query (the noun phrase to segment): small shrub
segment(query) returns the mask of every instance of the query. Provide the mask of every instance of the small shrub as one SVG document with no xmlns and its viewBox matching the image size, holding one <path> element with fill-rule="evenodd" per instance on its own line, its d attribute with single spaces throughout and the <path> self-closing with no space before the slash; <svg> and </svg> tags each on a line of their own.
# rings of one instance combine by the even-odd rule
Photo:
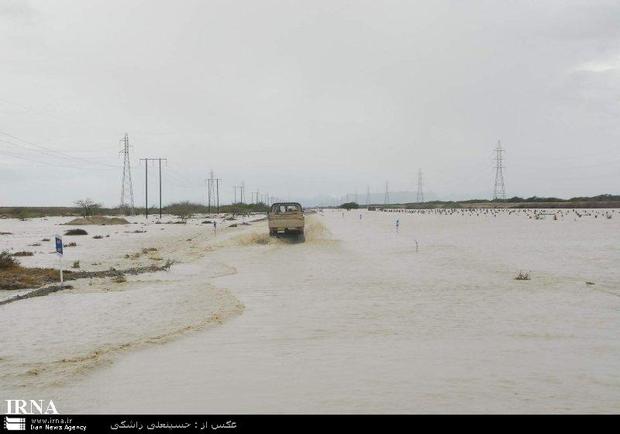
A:
<svg viewBox="0 0 620 434">
<path fill-rule="evenodd" d="M 192 217 L 193 214 L 196 213 L 203 212 L 205 207 L 202 205 L 196 204 L 186 201 L 180 202 L 169 205 L 166 208 L 167 213 L 172 214 L 176 216 L 182 220 L 186 220 Z"/>
<path fill-rule="evenodd" d="M 81 261 L 77 260 L 73 262 L 72 268 L 77 269 L 81 268 L 80 267 L 80 262 Z"/>
<path fill-rule="evenodd" d="M 33 256 L 33 252 L 27 251 L 20 251 L 13 253 L 13 256 L 18 257 L 26 257 Z"/>
<path fill-rule="evenodd" d="M 341 208 L 349 210 L 354 209 L 358 209 L 360 205 L 355 202 L 347 202 L 349 203 L 344 203 L 338 208 Z"/>
<path fill-rule="evenodd" d="M 87 231 L 86 231 L 83 229 L 70 229 L 65 232 L 65 235 L 88 235 Z"/>
<path fill-rule="evenodd" d="M 48 242 L 51 240 L 49 238 L 45 238 L 40 241 L 44 242 Z"/>
<path fill-rule="evenodd" d="M 96 235 L 92 238 L 95 239 L 101 239 L 104 237 L 101 235 Z"/>
<path fill-rule="evenodd" d="M 7 251 L 2 251 L 4 252 L 0 252 L 0 269 L 7 269 L 18 265 L 19 264 L 17 260 Z"/>
<path fill-rule="evenodd" d="M 74 242 L 70 242 L 70 243 L 65 244 L 62 246 L 66 248 L 69 247 L 75 247 L 78 245 Z"/>
<path fill-rule="evenodd" d="M 521 271 L 515 276 L 514 280 L 522 280 L 520 281 L 530 280 L 530 276 L 529 272 L 525 272 Z"/>
</svg>

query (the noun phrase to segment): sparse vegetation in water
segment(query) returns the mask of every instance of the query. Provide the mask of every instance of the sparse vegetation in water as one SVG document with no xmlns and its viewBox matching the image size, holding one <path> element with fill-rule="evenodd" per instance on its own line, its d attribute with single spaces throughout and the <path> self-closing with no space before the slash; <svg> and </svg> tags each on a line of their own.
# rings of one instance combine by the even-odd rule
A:
<svg viewBox="0 0 620 434">
<path fill-rule="evenodd" d="M 32 253 L 34 252 L 26 251 L 19 251 L 14 253 L 13 252 L 13 256 L 18 257 L 27 257 L 35 255 Z"/>
<path fill-rule="evenodd" d="M 88 235 L 87 231 L 86 231 L 83 229 L 70 229 L 65 232 L 65 235 L 70 236 L 77 236 Z"/>
<path fill-rule="evenodd" d="M 40 288 L 45 285 L 59 281 L 59 274 L 58 270 L 49 268 L 29 268 L 23 267 L 11 256 L 9 252 L 2 252 L 0 255 L 0 289 L 5 290 L 31 289 Z M 168 260 L 160 266 L 153 265 L 119 270 L 112 268 L 106 271 L 77 271 L 65 270 L 65 281 L 86 278 L 104 278 L 109 277 L 116 278 L 128 274 L 134 275 L 160 271 L 167 271 L 175 262 Z M 4 304 L 24 298 L 28 298 L 30 293 L 24 296 L 18 296 L 8 300 L 1 301 L 0 304 Z M 47 295 L 47 291 L 43 291 L 37 293 L 33 292 L 33 296 L 43 295 Z M 67 284 L 64 288 L 70 288 Z"/>
<path fill-rule="evenodd" d="M 28 218 L 32 218 L 36 217 L 36 214 L 27 209 L 23 208 L 24 209 L 20 209 L 17 213 L 16 216 L 19 220 L 24 221 L 28 219 Z"/>
<path fill-rule="evenodd" d="M 359 204 L 355 202 L 348 202 L 343 204 L 338 208 L 347 209 L 345 210 L 357 209 L 359 208 Z"/>
<path fill-rule="evenodd" d="M 184 201 L 182 202 L 174 203 L 170 205 L 166 206 L 166 212 L 176 216 L 182 220 L 186 220 L 192 217 L 194 213 L 203 212 L 205 207 L 201 205 L 195 204 L 188 201 Z"/>
<path fill-rule="evenodd" d="M 53 282 L 58 279 L 58 273 L 55 269 L 32 268 L 23 268 L 11 253 L 7 251 L 0 252 L 0 253 L 0 289 L 5 290 L 10 290 L 39 287 L 45 284 Z"/>
<path fill-rule="evenodd" d="M 81 210 L 82 217 L 86 217 L 91 216 L 98 212 L 102 208 L 102 204 L 96 202 L 89 198 L 78 200 L 73 203 Z"/>
<path fill-rule="evenodd" d="M 18 265 L 19 264 L 17 260 L 7 251 L 3 251 L 1 252 L 0 253 L 0 270 L 2 270 L 10 268 Z"/>
<path fill-rule="evenodd" d="M 514 278 L 514 280 L 524 281 L 531 280 L 530 274 L 531 273 L 527 272 L 520 271 Z"/>
<path fill-rule="evenodd" d="M 73 219 L 64 225 L 126 225 L 130 223 L 127 220 L 121 217 L 90 216 Z"/>
</svg>

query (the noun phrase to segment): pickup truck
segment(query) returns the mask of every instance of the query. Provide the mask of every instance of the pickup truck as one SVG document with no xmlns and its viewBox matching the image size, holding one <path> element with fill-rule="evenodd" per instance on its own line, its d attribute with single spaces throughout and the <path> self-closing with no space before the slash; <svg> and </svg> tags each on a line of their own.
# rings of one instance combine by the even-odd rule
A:
<svg viewBox="0 0 620 434">
<path fill-rule="evenodd" d="M 304 233 L 304 225 L 305 221 L 302 207 L 299 203 L 291 202 L 286 202 L 284 203 L 275 203 L 272 205 L 268 214 L 268 223 L 270 236 L 277 236 L 278 232 L 291 233 L 296 233 L 301 237 Z"/>
</svg>

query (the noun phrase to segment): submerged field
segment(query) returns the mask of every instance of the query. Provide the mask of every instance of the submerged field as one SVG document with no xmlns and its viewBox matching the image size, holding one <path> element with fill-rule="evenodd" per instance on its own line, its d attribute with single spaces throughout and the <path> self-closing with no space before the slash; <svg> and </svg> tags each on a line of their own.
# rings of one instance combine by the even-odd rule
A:
<svg viewBox="0 0 620 434">
<path fill-rule="evenodd" d="M 7 331 L 23 325 L 19 332 L 0 336 L 0 389 L 13 397 L 53 399 L 60 412 L 209 412 L 618 412 L 620 402 L 620 213 L 611 211 L 565 210 L 540 216 L 529 210 L 403 213 L 397 212 L 329 211 L 309 217 L 306 243 L 269 239 L 264 221 L 213 232 L 212 227 L 193 219 L 185 225 L 142 225 L 87 227 L 88 237 L 75 237 L 77 246 L 67 250 L 66 261 L 80 260 L 82 269 L 103 270 L 176 260 L 170 271 L 127 276 L 125 283 L 106 278 L 73 280 L 74 289 L 0 306 L 0 325 Z M 21 222 L 10 220 L 0 221 L 0 247 L 20 251 L 61 229 L 62 218 Z M 26 266 L 54 267 L 57 262 L 49 244 L 32 248 L 36 255 L 19 259 Z M 529 280 L 514 280 L 519 271 L 529 274 Z M 16 291 L 4 291 L 0 297 L 8 297 Z"/>
</svg>

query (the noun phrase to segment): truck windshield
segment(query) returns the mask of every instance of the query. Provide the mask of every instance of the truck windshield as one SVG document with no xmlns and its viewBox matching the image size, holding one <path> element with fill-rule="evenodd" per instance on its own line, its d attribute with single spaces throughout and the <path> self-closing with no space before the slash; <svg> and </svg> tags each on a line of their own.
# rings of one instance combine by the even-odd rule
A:
<svg viewBox="0 0 620 434">
<path fill-rule="evenodd" d="M 272 207 L 272 212 L 277 213 L 299 212 L 301 211 L 301 207 L 299 205 L 295 204 L 274 204 Z"/>
</svg>

